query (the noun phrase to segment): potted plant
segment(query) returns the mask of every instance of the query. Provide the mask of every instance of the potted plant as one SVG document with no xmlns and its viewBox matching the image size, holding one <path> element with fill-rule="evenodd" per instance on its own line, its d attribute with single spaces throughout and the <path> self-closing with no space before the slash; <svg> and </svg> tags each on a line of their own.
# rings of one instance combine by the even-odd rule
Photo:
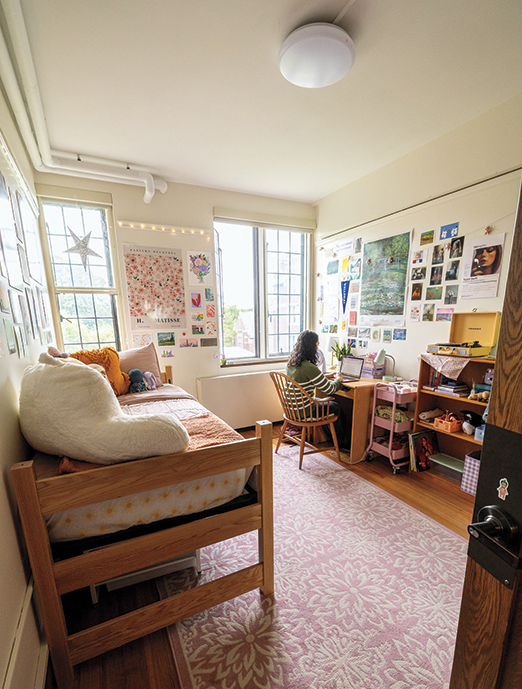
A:
<svg viewBox="0 0 522 689">
<path fill-rule="evenodd" d="M 352 344 L 347 342 L 341 344 L 337 342 L 334 342 L 331 347 L 333 353 L 337 360 L 341 363 L 342 358 L 351 354 Z"/>
</svg>

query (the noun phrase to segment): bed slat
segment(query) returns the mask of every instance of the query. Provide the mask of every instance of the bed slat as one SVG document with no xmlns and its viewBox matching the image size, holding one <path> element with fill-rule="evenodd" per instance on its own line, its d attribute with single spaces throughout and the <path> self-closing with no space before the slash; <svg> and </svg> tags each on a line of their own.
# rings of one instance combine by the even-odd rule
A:
<svg viewBox="0 0 522 689">
<path fill-rule="evenodd" d="M 74 557 L 55 563 L 54 570 L 58 591 L 60 595 L 89 585 L 143 568 L 229 538 L 262 528 L 261 505 L 256 504 L 224 513 L 133 539 L 130 553 L 128 543 L 123 541 L 99 550 Z"/>
<path fill-rule="evenodd" d="M 258 439 L 251 439 L 188 452 L 127 462 L 72 474 L 40 479 L 36 482 L 42 513 L 46 516 L 58 512 L 142 492 L 239 469 L 258 465 L 260 461 L 260 444 Z"/>
<path fill-rule="evenodd" d="M 151 633 L 261 586 L 263 574 L 261 565 L 255 565 L 170 597 L 72 635 L 68 639 L 71 658 L 74 665 L 118 647 L 143 636 Z"/>
</svg>

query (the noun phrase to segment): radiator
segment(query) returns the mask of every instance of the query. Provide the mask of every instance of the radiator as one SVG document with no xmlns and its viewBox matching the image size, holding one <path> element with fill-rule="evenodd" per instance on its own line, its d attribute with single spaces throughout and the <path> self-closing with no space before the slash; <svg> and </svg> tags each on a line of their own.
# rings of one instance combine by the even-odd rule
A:
<svg viewBox="0 0 522 689">
<path fill-rule="evenodd" d="M 231 426 L 236 429 L 254 426 L 257 420 L 267 420 L 273 422 L 282 420 L 282 409 L 274 385 L 267 371 L 261 372 L 235 374 L 203 378 L 197 378 L 197 393 L 199 401 L 208 409 L 224 420 Z"/>
</svg>

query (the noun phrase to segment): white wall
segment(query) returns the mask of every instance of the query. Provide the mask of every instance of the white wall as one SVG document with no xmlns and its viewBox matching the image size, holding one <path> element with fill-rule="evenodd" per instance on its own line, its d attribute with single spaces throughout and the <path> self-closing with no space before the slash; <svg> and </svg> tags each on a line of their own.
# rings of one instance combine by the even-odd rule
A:
<svg viewBox="0 0 522 689">
<path fill-rule="evenodd" d="M 30 689 L 36 675 L 40 649 L 34 615 L 21 616 L 27 589 L 28 578 L 21 555 L 15 504 L 11 489 L 10 470 L 12 464 L 28 458 L 28 448 L 20 432 L 18 418 L 18 398 L 21 377 L 26 366 L 35 363 L 41 351 L 45 349 L 40 343 L 29 343 L 29 355 L 24 358 L 8 353 L 2 319 L 11 317 L 7 314 L 0 312 L 0 337 L 2 341 L 4 354 L 0 359 L 0 462 L 3 479 L 0 486 L 0 587 L 0 685 L 4 685 L 16 634 L 19 633 L 20 645 L 17 649 L 18 657 L 24 657 L 23 673 L 17 672 L 12 676 L 24 677 L 25 685 Z M 28 184 L 34 189 L 31 169 L 4 101 L 0 95 L 0 130 Z M 10 188 L 16 188 L 17 180 L 6 164 L 5 160 L 0 154 L 0 167 Z M 24 629 L 18 629 L 20 619 L 24 619 Z"/>
<path fill-rule="evenodd" d="M 459 299 L 455 311 L 502 311 L 502 305 L 521 176 L 519 170 L 490 181 L 475 184 L 480 180 L 522 165 L 522 97 L 515 99 L 441 138 L 322 200 L 318 205 L 317 245 L 325 247 L 325 251 L 317 251 L 316 273 L 323 269 L 323 256 L 328 254 L 334 244 L 348 237 L 361 237 L 364 242 L 412 230 L 412 250 L 420 247 L 420 233 L 435 229 L 435 245 L 441 225 L 458 222 L 460 235 L 470 239 L 482 238 L 486 226 L 492 225 L 494 234 L 505 233 L 504 255 L 497 297 L 484 299 Z M 410 302 L 409 297 L 406 304 L 406 342 L 394 342 L 384 347 L 396 360 L 398 374 L 407 379 L 416 378 L 418 371 L 418 354 L 426 350 L 427 344 L 449 340 L 449 322 L 412 322 L 408 320 Z M 381 348 L 370 343 L 367 352 Z M 320 318 L 316 310 L 316 324 Z M 453 190 L 473 185 L 460 191 Z"/>
</svg>

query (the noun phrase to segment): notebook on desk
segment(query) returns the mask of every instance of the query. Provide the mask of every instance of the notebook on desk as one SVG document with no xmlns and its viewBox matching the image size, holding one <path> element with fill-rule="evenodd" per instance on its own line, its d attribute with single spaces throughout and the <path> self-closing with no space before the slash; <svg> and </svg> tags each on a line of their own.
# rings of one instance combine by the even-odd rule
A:
<svg viewBox="0 0 522 689">
<path fill-rule="evenodd" d="M 364 362 L 364 357 L 344 356 L 341 361 L 340 372 L 343 376 L 343 382 L 350 382 L 360 380 Z"/>
</svg>

